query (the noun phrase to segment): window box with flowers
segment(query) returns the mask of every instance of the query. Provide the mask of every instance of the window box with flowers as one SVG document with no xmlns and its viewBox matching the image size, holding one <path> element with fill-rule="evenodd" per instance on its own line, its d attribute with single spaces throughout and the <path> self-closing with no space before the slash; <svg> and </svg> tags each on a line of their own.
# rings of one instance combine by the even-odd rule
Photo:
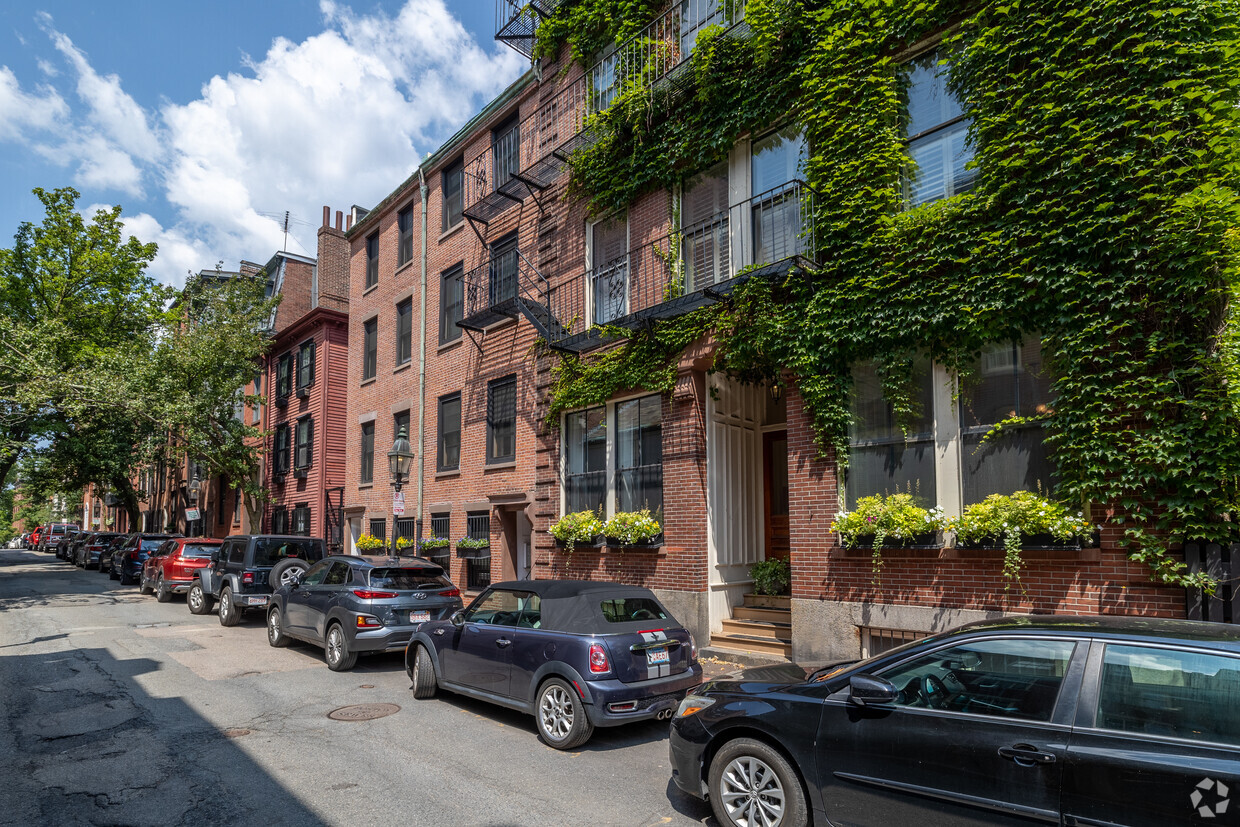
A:
<svg viewBox="0 0 1240 827">
<path fill-rule="evenodd" d="M 586 510 L 565 515 L 550 527 L 549 532 L 555 539 L 557 547 L 571 554 L 575 548 L 598 548 L 604 544 L 604 525 L 595 512 Z"/>
<path fill-rule="evenodd" d="M 376 551 L 384 548 L 384 542 L 378 538 L 368 533 L 364 533 L 357 538 L 354 544 L 356 549 L 360 552 L 365 553 Z"/>
<path fill-rule="evenodd" d="M 662 527 L 657 519 L 646 508 L 636 512 L 617 512 L 604 524 L 602 532 L 609 547 L 627 550 L 654 549 L 661 547 L 663 543 Z"/>
<path fill-rule="evenodd" d="M 946 523 L 941 508 L 927 509 L 919 506 L 911 494 L 894 494 L 884 497 L 878 495 L 860 498 L 854 511 L 839 512 L 831 526 L 831 530 L 839 533 L 841 547 L 848 549 L 869 549 L 875 584 L 879 582 L 883 561 L 883 549 L 905 552 L 917 550 L 933 551 L 936 558 L 943 545 L 941 531 Z"/>
<path fill-rule="evenodd" d="M 456 544 L 456 556 L 461 559 L 484 559 L 490 557 L 490 549 L 489 538 L 476 538 L 464 537 L 459 539 Z"/>
<path fill-rule="evenodd" d="M 1003 573 L 1008 582 L 1019 581 L 1024 553 L 1030 551 L 1065 551 L 1071 553 L 1096 545 L 1095 529 L 1080 513 L 1074 514 L 1064 505 L 1029 491 L 1021 491 L 1008 495 L 993 494 L 981 502 L 967 506 L 961 516 L 950 520 L 947 527 L 955 533 L 957 549 L 965 551 L 983 551 L 1004 550 Z"/>
</svg>

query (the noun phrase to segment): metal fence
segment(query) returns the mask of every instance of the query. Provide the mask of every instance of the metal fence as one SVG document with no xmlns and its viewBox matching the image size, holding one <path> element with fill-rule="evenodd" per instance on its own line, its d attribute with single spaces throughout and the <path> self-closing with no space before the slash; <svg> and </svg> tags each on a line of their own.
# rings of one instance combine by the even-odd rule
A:
<svg viewBox="0 0 1240 827">
<path fill-rule="evenodd" d="M 1194 573 L 1204 572 L 1212 577 L 1219 584 L 1212 596 L 1194 588 L 1187 590 L 1186 615 L 1187 619 L 1227 623 L 1240 623 L 1240 543 L 1224 544 L 1189 541 L 1184 544 L 1184 560 L 1190 571 Z"/>
</svg>

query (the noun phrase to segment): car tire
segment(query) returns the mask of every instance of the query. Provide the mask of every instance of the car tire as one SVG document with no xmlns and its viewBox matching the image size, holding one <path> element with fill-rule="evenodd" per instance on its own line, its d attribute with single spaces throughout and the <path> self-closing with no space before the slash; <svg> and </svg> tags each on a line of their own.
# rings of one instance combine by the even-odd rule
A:
<svg viewBox="0 0 1240 827">
<path fill-rule="evenodd" d="M 114 567 L 109 566 L 108 573 L 109 579 L 114 580 L 120 579 L 120 575 L 119 575 Z"/>
<path fill-rule="evenodd" d="M 287 646 L 290 641 L 289 637 L 283 632 L 282 613 L 278 607 L 274 607 L 269 610 L 267 617 L 267 629 L 269 645 L 276 648 L 282 648 Z"/>
<path fill-rule="evenodd" d="M 346 671 L 352 668 L 356 662 L 358 653 L 349 651 L 346 637 L 341 626 L 337 623 L 333 623 L 328 627 L 325 640 L 325 659 L 330 670 L 335 671 Z"/>
<path fill-rule="evenodd" d="M 230 587 L 225 586 L 221 591 L 218 610 L 219 621 L 222 626 L 229 627 L 235 627 L 240 621 L 241 617 L 241 613 L 234 604 L 232 591 Z"/>
<path fill-rule="evenodd" d="M 172 597 L 172 592 L 165 582 L 163 576 L 161 575 L 155 587 L 154 592 L 158 603 L 167 603 L 171 601 Z"/>
<path fill-rule="evenodd" d="M 127 575 L 123 567 L 119 573 L 118 578 L 121 586 L 133 585 L 135 581 Z"/>
<path fill-rule="evenodd" d="M 709 798 L 715 817 L 723 827 L 738 827 L 758 823 L 777 823 L 782 827 L 802 827 L 808 823 L 806 799 L 799 775 L 783 755 L 766 743 L 750 738 L 737 738 L 724 745 L 712 760 L 708 776 Z"/>
<path fill-rule="evenodd" d="M 544 741 L 551 747 L 561 750 L 571 750 L 583 744 L 591 737 L 594 727 L 587 715 L 584 705 L 574 689 L 562 679 L 550 678 L 539 687 L 535 709 L 536 726 Z"/>
<path fill-rule="evenodd" d="M 424 646 L 415 644 L 415 651 L 413 660 L 408 672 L 412 684 L 411 688 L 415 699 L 428 699 L 433 698 L 437 690 L 437 684 L 433 665 L 430 655 Z"/>
<path fill-rule="evenodd" d="M 290 584 L 299 576 L 298 571 L 303 574 L 310 567 L 307 562 L 299 558 L 289 558 L 280 561 L 271 569 L 268 580 L 273 589 Z"/>
<path fill-rule="evenodd" d="M 140 578 L 140 585 L 139 592 L 144 595 L 149 595 L 153 594 L 154 590 L 145 576 L 144 573 Z"/>
<path fill-rule="evenodd" d="M 200 615 L 205 615 L 212 612 L 214 601 L 213 596 L 207 595 L 199 582 L 195 582 L 191 587 L 187 596 L 187 604 L 191 614 Z"/>
</svg>

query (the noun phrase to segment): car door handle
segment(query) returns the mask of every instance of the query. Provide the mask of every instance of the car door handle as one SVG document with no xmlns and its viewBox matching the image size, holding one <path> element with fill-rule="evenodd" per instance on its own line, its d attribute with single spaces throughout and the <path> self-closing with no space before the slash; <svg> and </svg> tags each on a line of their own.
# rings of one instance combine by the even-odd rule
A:
<svg viewBox="0 0 1240 827">
<path fill-rule="evenodd" d="M 508 646 L 511 644 L 511 640 L 504 638 L 498 638 L 495 642 L 498 647 L 503 648 Z"/>
<path fill-rule="evenodd" d="M 1037 748 L 1027 744 L 1018 744 L 1011 747 L 1003 747 L 998 750 L 999 755 L 1012 761 L 1021 766 L 1031 767 L 1037 764 L 1048 764 L 1055 763 L 1057 759 L 1054 754 L 1038 750 Z"/>
</svg>

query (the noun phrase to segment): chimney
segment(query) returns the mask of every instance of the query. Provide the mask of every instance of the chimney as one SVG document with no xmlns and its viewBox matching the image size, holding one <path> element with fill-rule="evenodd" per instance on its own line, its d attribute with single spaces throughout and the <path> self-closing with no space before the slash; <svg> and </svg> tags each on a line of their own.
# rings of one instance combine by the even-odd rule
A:
<svg viewBox="0 0 1240 827">
<path fill-rule="evenodd" d="M 338 231 L 342 230 L 343 224 L 343 213 L 340 209 L 336 211 L 335 227 Z"/>
<path fill-rule="evenodd" d="M 350 231 L 353 224 L 354 217 L 351 211 L 346 217 L 345 226 L 346 231 Z"/>
<path fill-rule="evenodd" d="M 330 223 L 330 207 L 327 205 L 323 205 L 323 212 L 322 227 L 328 227 Z"/>
</svg>

